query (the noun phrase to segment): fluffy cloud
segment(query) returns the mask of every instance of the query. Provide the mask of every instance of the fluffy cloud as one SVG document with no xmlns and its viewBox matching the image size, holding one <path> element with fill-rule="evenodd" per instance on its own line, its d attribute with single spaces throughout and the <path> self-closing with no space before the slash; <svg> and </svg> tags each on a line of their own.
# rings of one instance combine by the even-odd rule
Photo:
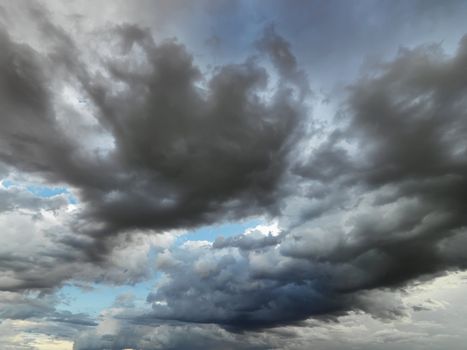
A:
<svg viewBox="0 0 467 350">
<path fill-rule="evenodd" d="M 190 322 L 214 323 L 229 327 L 244 329 L 267 327 L 301 321 L 311 317 L 334 317 L 350 311 L 364 311 L 383 318 L 401 317 L 404 313 L 397 305 L 390 302 L 389 293 L 381 298 L 377 292 L 366 292 L 383 288 L 399 288 L 413 281 L 465 267 L 466 260 L 459 250 L 465 238 L 465 219 L 464 210 L 467 148 L 463 136 L 466 126 L 463 68 L 465 64 L 466 40 L 462 40 L 456 56 L 445 59 L 434 46 L 402 51 L 394 61 L 383 64 L 375 76 L 362 79 L 351 88 L 347 114 L 350 118 L 347 125 L 340 131 L 329 136 L 334 144 L 332 153 L 324 152 L 318 147 L 316 153 L 300 174 L 307 181 L 327 182 L 337 190 L 347 192 L 347 205 L 327 211 L 290 228 L 277 237 L 260 235 L 256 237 L 245 235 L 215 241 L 213 245 L 185 245 L 170 252 L 170 264 L 159 265 L 166 274 L 150 297 L 154 310 L 145 320 L 162 319 Z M 324 164 L 338 167 L 336 180 L 318 176 L 312 168 Z M 344 140 L 356 144 L 358 152 L 342 145 Z"/>
<path fill-rule="evenodd" d="M 359 330 L 358 319 L 394 327 L 373 327 L 372 348 L 393 348 L 384 344 L 422 343 L 429 332 L 422 327 L 395 327 L 396 323 L 445 304 L 434 299 L 408 305 L 405 294 L 419 283 L 466 268 L 467 259 L 462 248 L 466 242 L 467 165 L 466 78 L 467 40 L 464 36 L 455 52 L 446 54 L 438 44 L 402 49 L 390 60 L 372 59 L 347 90 L 336 93 L 336 118 L 310 113 L 318 101 L 308 82 L 308 73 L 316 68 L 305 69 L 277 27 L 260 20 L 247 45 L 232 39 L 229 45 L 242 47 L 243 52 L 209 66 L 212 60 L 200 58 L 198 45 L 193 49 L 174 38 L 161 40 L 154 26 L 135 25 L 144 19 L 129 2 L 119 2 L 114 12 L 128 11 L 131 24 L 116 20 L 104 26 L 93 17 L 70 17 L 69 23 L 41 3 L 6 3 L 0 14 L 0 176 L 14 180 L 12 187 L 0 187 L 0 221 L 2 244 L 0 248 L 0 317 L 7 324 L 27 324 L 57 335 L 57 339 L 76 339 L 75 349 L 172 348 L 303 349 L 309 339 L 329 341 L 321 348 L 340 348 L 342 344 L 328 343 L 333 335 Z M 147 300 L 151 308 L 138 310 L 129 295 L 122 296 L 111 309 L 102 312 L 100 323 L 86 315 L 60 311 L 57 290 L 66 283 L 134 284 L 153 276 L 153 265 L 160 276 Z M 179 244 L 175 236 L 198 226 L 259 216 L 278 223 L 273 232 L 258 229 L 236 236 Z M 24 182 L 64 187 L 78 199 L 70 203 L 70 195 L 38 196 Z M 202 11 L 218 14 L 231 10 L 234 20 L 223 28 L 236 28 L 240 6 L 205 2 Z M 436 18 L 458 6 L 454 1 L 446 10 L 416 2 L 406 7 L 398 3 L 396 10 L 415 8 Z M 194 6 L 178 2 L 164 7 L 161 12 L 187 19 Z M 358 39 L 340 49 L 344 53 L 360 47 L 363 35 L 372 29 L 370 22 L 356 27 Z M 351 22 L 365 12 L 357 5 L 346 18 Z M 215 33 L 217 51 L 223 47 L 226 33 Z M 323 18 L 336 13 L 333 2 L 323 10 Z M 317 64 L 336 83 L 334 71 L 331 75 L 325 61 Z M 324 52 L 338 44 L 319 41 Z M 301 24 L 307 17 L 290 12 Z M 372 7 L 368 12 L 387 19 Z M 17 24 L 10 19 L 24 13 Z M 288 20 L 286 31 L 296 26 Z M 53 2 L 55 11 L 64 8 Z"/>
<path fill-rule="evenodd" d="M 464 336 L 465 331 L 462 326 L 464 307 L 460 308 L 456 305 L 462 301 L 465 290 L 465 273 L 459 275 L 453 274 L 409 288 L 404 292 L 397 295 L 378 292 L 372 300 L 388 304 L 393 300 L 404 313 L 403 317 L 380 320 L 363 313 L 353 313 L 338 317 L 336 322 L 312 319 L 295 326 L 291 325 L 259 331 L 229 332 L 219 326 L 211 324 L 176 323 L 164 323 L 150 325 L 139 323 L 133 324 L 134 318 L 128 317 L 143 312 L 135 310 L 133 306 L 125 308 L 118 304 L 104 313 L 101 323 L 97 328 L 84 331 L 77 336 L 74 347 L 75 350 L 112 348 L 157 349 L 216 349 L 220 347 L 228 349 L 280 349 L 297 350 L 308 349 L 311 343 L 317 348 L 326 350 L 346 348 L 376 349 L 381 350 L 402 349 L 408 346 L 415 349 L 424 349 L 428 347 L 435 349 L 442 349 L 448 344 L 451 349 L 461 349 L 463 345 L 457 341 Z M 424 305 L 423 310 L 415 308 Z"/>
<path fill-rule="evenodd" d="M 275 89 L 268 84 L 268 72 L 250 57 L 243 63 L 220 66 L 208 75 L 200 71 L 183 45 L 172 41 L 156 44 L 148 32 L 133 25 L 120 26 L 104 33 L 116 47 L 101 45 L 100 50 L 113 50 L 98 67 L 87 66 L 68 35 L 48 22 L 46 15 L 42 14 L 41 30 L 55 43 L 54 50 L 45 57 L 25 45 L 18 45 L 3 31 L 2 97 L 6 110 L 3 117 L 1 160 L 21 170 L 40 174 L 50 181 L 60 181 L 77 188 L 86 207 L 82 220 L 90 221 L 87 230 L 103 236 L 114 235 L 125 230 L 140 228 L 166 229 L 182 228 L 255 214 L 261 211 L 277 212 L 278 188 L 288 165 L 287 156 L 294 142 L 297 127 L 302 119 L 303 107 L 292 92 L 295 83 L 286 72 Z M 52 65 L 62 72 L 89 102 L 94 113 L 94 121 L 111 140 L 111 146 L 105 153 L 85 148 L 81 138 L 87 139 L 86 133 L 75 135 L 63 130 L 70 123 L 66 118 L 77 118 L 76 112 L 68 116 L 63 114 L 70 111 L 54 108 L 52 87 L 58 89 L 60 85 L 45 79 L 51 73 Z M 285 41 L 272 31 L 268 31 L 268 40 Z M 293 57 L 285 46 L 282 51 Z"/>
</svg>

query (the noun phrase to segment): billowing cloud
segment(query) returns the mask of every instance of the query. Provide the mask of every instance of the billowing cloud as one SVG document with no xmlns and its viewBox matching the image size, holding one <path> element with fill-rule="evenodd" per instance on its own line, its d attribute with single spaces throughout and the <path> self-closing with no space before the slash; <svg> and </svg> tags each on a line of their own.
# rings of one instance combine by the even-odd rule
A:
<svg viewBox="0 0 467 350">
<path fill-rule="evenodd" d="M 236 349 L 281 349 L 298 350 L 305 349 L 314 343 L 318 349 L 339 349 L 343 347 L 370 349 L 401 349 L 409 346 L 422 349 L 428 347 L 441 350 L 447 344 L 454 349 L 461 349 L 463 345 L 458 343 L 458 339 L 463 337 L 465 331 L 462 326 L 464 307 L 456 307 L 457 303 L 463 300 L 465 285 L 465 273 L 458 275 L 451 275 L 440 278 L 432 282 L 423 283 L 408 289 L 403 293 L 378 293 L 372 296 L 372 302 L 396 305 L 404 313 L 402 317 L 381 320 L 362 313 L 353 313 L 338 317 L 336 322 L 312 319 L 295 326 L 291 325 L 267 330 L 240 332 L 229 332 L 219 326 L 211 324 L 175 323 L 166 322 L 154 325 L 128 323 L 128 315 L 135 312 L 133 306 L 123 307 L 119 305 L 106 311 L 99 326 L 95 329 L 89 329 L 80 333 L 75 342 L 75 349 L 129 348 L 146 349 L 216 349 L 220 347 Z"/>
<path fill-rule="evenodd" d="M 42 57 L 30 48 L 16 44 L 4 33 L 4 90 L 9 89 L 2 96 L 7 109 L 4 118 L 2 160 L 22 170 L 42 173 L 49 181 L 61 181 L 78 188 L 81 201 L 87 204 L 85 219 L 99 226 L 100 235 L 112 235 L 124 230 L 139 228 L 163 229 L 188 227 L 223 219 L 232 219 L 266 211 L 277 212 L 277 194 L 282 177 L 288 166 L 287 154 L 292 146 L 297 127 L 302 118 L 302 107 L 287 86 L 280 84 L 275 88 L 268 85 L 268 72 L 251 57 L 242 63 L 217 67 L 209 76 L 201 72 L 183 45 L 169 40 L 157 45 L 147 32 L 134 26 L 122 26 L 108 32 L 124 52 L 113 59 L 109 57 L 93 75 L 82 61 L 73 57 L 75 48 L 67 36 L 49 24 L 45 28 L 58 43 L 57 51 L 51 54 L 51 62 L 40 63 Z M 60 131 L 68 123 L 67 118 L 76 116 L 56 115 L 52 105 L 51 86 L 46 80 L 47 63 L 56 64 L 68 70 L 84 97 L 92 104 L 96 122 L 109 135 L 112 145 L 105 154 L 86 151 L 77 134 L 73 137 Z M 290 79 L 287 75 L 279 81 Z"/>
<path fill-rule="evenodd" d="M 352 310 L 369 312 L 378 317 L 400 317 L 403 313 L 391 304 L 385 305 L 384 300 L 366 291 L 382 288 L 399 288 L 409 282 L 465 267 L 466 260 L 459 250 L 465 238 L 465 194 L 466 146 L 463 136 L 466 127 L 463 70 L 465 63 L 465 40 L 463 40 L 456 55 L 451 58 L 442 57 L 434 46 L 402 51 L 394 61 L 383 64 L 375 76 L 362 79 L 351 87 L 347 114 L 350 119 L 337 138 L 335 132 L 329 136 L 334 143 L 350 142 L 355 144 L 333 146 L 332 152 L 323 152 L 320 146 L 308 165 L 310 171 L 299 172 L 306 180 L 333 183 L 329 177 L 315 176 L 314 166 L 329 164 L 338 168 L 334 191 L 348 191 L 347 205 L 306 220 L 279 237 L 267 236 L 256 238 L 246 235 L 215 241 L 213 245 L 187 245 L 170 252 L 170 263 L 159 266 L 166 274 L 149 298 L 153 303 L 154 312 L 148 318 L 219 324 L 240 329 L 272 326 L 305 320 L 309 317 L 333 317 Z"/>
<path fill-rule="evenodd" d="M 120 1 L 101 11 L 106 23 L 85 3 L 74 3 L 66 10 L 59 2 L 5 2 L 0 9 L 0 191 L 0 337 L 10 349 L 16 347 L 5 325 L 17 327 L 19 333 L 44 333 L 74 349 L 236 349 L 307 348 L 307 341 L 323 340 L 322 349 L 342 348 L 349 330 L 359 331 L 357 320 L 364 320 L 369 343 L 347 342 L 351 346 L 393 349 L 410 344 L 425 347 L 424 339 L 435 332 L 422 324 L 405 328 L 397 322 L 417 323 L 415 315 L 448 307 L 438 299 L 410 300 L 418 286 L 443 275 L 446 281 L 466 267 L 467 140 L 466 90 L 467 40 L 464 36 L 454 51 L 451 36 L 446 44 L 438 42 L 454 25 L 442 25 L 442 20 L 465 6 L 454 1 L 442 8 L 437 4 L 416 2 L 362 6 L 330 2 L 322 7 L 300 3 L 290 11 L 276 1 L 269 5 L 204 1 L 199 7 L 184 1 L 141 3 L 146 12 L 159 11 L 155 18 L 130 2 Z M 77 289 L 98 286 L 133 286 L 144 281 L 154 286 L 145 301 L 126 292 L 98 315 L 67 310 L 60 289 L 66 286 Z M 222 234 L 202 240 L 179 237 L 194 228 L 261 217 L 263 223 L 240 234 Z M 429 21 L 438 32 L 428 41 L 418 32 L 426 30 Z M 409 25 L 408 18 L 418 11 L 426 18 Z M 16 348 L 41 348 L 21 338 Z M 455 343 L 444 329 L 446 345 Z M 335 335 L 343 336 L 337 343 L 329 340 Z M 160 19 L 154 25 L 148 18 Z"/>
</svg>

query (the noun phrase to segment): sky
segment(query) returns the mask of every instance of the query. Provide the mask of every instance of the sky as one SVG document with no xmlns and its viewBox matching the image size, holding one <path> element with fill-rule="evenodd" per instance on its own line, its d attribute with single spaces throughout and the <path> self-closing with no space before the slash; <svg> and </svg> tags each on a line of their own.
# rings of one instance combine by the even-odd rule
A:
<svg viewBox="0 0 467 350">
<path fill-rule="evenodd" d="M 467 1 L 400 0 L 321 1 L 135 0 L 96 1 L 84 0 L 0 0 L 0 349 L 5 350 L 85 350 L 230 349 L 341 350 L 464 349 L 467 338 L 467 253 L 467 21 Z"/>
</svg>

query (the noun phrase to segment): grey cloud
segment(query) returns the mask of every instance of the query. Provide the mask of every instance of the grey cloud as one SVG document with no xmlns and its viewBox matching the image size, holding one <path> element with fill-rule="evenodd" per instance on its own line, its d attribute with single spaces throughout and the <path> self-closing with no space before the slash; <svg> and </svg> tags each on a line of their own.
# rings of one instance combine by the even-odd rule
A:
<svg viewBox="0 0 467 350">
<path fill-rule="evenodd" d="M 272 58 L 272 62 L 279 70 L 280 74 L 287 76 L 292 76 L 296 74 L 297 66 L 297 62 L 295 56 L 291 53 L 290 46 L 289 42 L 284 39 L 276 34 L 274 25 L 271 25 L 264 29 L 263 37 L 257 41 L 257 45 L 259 49 L 265 52 Z"/>
<path fill-rule="evenodd" d="M 18 293 L 8 292 L 0 292 L 0 303 L 2 306 L 0 314 L 0 319 L 27 319 L 35 317 L 43 317 L 54 312 L 54 305 L 56 301 L 54 297 L 48 296 L 41 298 L 28 297 Z"/>
<path fill-rule="evenodd" d="M 236 247 L 242 250 L 254 250 L 277 245 L 281 241 L 281 237 L 271 235 L 270 233 L 266 236 L 260 233 L 256 233 L 252 233 L 247 235 L 240 235 L 232 237 L 225 238 L 221 236 L 217 238 L 213 243 L 213 248 L 217 249 L 220 248 L 232 247 Z"/>
<path fill-rule="evenodd" d="M 102 193 L 84 191 L 84 199 L 90 202 L 90 214 L 105 223 L 110 231 L 140 226 L 160 228 L 185 227 L 220 219 L 226 216 L 232 218 L 257 212 L 258 208 L 276 211 L 276 190 L 287 166 L 287 154 L 301 111 L 285 92 L 279 90 L 270 102 L 262 102 L 256 94 L 263 89 L 268 73 L 250 60 L 243 63 L 221 67 L 207 83 L 207 90 L 202 94 L 195 86 L 201 73 L 192 63 L 192 58 L 180 44 L 168 42 L 151 49 L 146 48 L 151 70 L 150 76 L 138 76 L 113 68 L 113 76 L 128 87 L 118 96 L 112 96 L 98 88 L 91 88 L 89 92 L 101 112 L 99 117 L 116 139 L 115 157 L 122 169 L 135 169 L 120 181 L 115 179 L 118 192 L 111 187 Z M 126 101 L 135 101 L 130 107 Z"/>
<path fill-rule="evenodd" d="M 241 254 L 235 248 L 213 249 L 208 246 L 175 250 L 172 257 L 176 263 L 163 270 L 167 275 L 156 287 L 156 291 L 147 298 L 153 303 L 154 312 L 138 318 L 136 322 L 150 323 L 156 320 L 172 320 L 201 323 L 217 323 L 229 329 L 250 329 L 275 326 L 301 321 L 311 315 L 331 313 L 340 309 L 342 301 L 334 297 L 331 291 L 320 285 L 320 282 L 305 278 L 313 273 L 307 270 L 314 267 L 310 264 L 302 264 L 298 261 L 293 261 L 285 259 L 270 249 L 266 251 Z"/>
<path fill-rule="evenodd" d="M 37 344 L 44 342 L 44 339 L 52 341 L 57 345 L 64 340 L 72 341 L 79 333 L 87 331 L 95 327 L 97 324 L 89 315 L 83 314 L 74 314 L 68 311 L 63 311 L 57 310 L 57 304 L 61 301 L 56 294 L 11 292 L 0 291 L 0 341 L 2 345 L 2 349 L 15 350 L 23 349 L 34 350 L 38 349 Z"/>
<path fill-rule="evenodd" d="M 22 209 L 32 210 L 36 212 L 40 211 L 40 209 L 49 210 L 56 210 L 67 204 L 67 199 L 60 195 L 49 198 L 40 198 L 26 191 L 14 187 L 7 190 L 0 190 L 0 212 L 12 211 Z"/>
<path fill-rule="evenodd" d="M 296 139 L 294 135 L 303 116 L 303 106 L 289 94 L 288 90 L 279 86 L 272 97 L 265 100 L 259 95 L 268 89 L 268 72 L 251 58 L 242 63 L 222 66 L 209 78 L 205 78 L 184 46 L 173 41 L 156 44 L 147 30 L 131 25 L 118 26 L 102 32 L 102 36 L 118 47 L 115 57 L 98 58 L 100 73 L 92 73 L 70 35 L 50 21 L 48 14 L 34 7 L 37 25 L 49 52 L 40 52 L 25 44 L 19 44 L 2 28 L 0 35 L 3 50 L 0 54 L 0 100 L 4 109 L 1 115 L 2 127 L 0 131 L 0 160 L 13 169 L 41 177 L 47 182 L 73 187 L 83 209 L 79 214 L 63 215 L 62 227 L 42 227 L 40 219 L 34 228 L 30 215 L 20 210 L 60 209 L 62 198 L 40 199 L 26 193 L 13 190 L 0 192 L 0 208 L 15 213 L 18 223 L 27 222 L 30 244 L 8 246 L 10 251 L 0 251 L 0 262 L 3 278 L 0 282 L 2 290 L 14 291 L 37 289 L 50 292 L 70 279 L 108 283 L 134 283 L 148 276 L 148 266 L 140 265 L 127 268 L 114 257 L 124 242 L 132 242 L 131 232 L 140 229 L 158 230 L 189 227 L 266 212 L 278 213 L 281 183 L 289 165 L 288 155 Z M 67 104 L 54 93 L 64 87 L 62 83 L 75 89 L 89 102 L 88 107 L 98 125 L 92 132 L 110 137 L 114 147 L 103 153 L 86 145 L 91 127 L 80 121 L 82 114 L 68 107 L 61 109 L 60 103 Z M 141 54 L 145 60 L 141 68 L 144 74 L 130 69 L 133 59 L 139 59 Z M 116 83 L 124 87 L 118 91 L 112 89 Z M 6 237 L 14 235 L 13 226 Z"/>
<path fill-rule="evenodd" d="M 300 95 L 302 99 L 305 95 L 311 92 L 310 89 L 305 71 L 299 68 L 296 58 L 292 52 L 290 47 L 290 43 L 281 36 L 276 33 L 274 25 L 272 24 L 264 29 L 262 37 L 255 43 L 259 50 L 267 54 L 270 58 L 273 64 L 278 70 L 280 75 L 294 82 L 300 90 Z"/>
<path fill-rule="evenodd" d="M 56 306 L 59 300 L 56 294 L 43 294 L 8 292 L 1 291 L 0 294 L 0 303 L 1 307 L 0 316 L 0 320 L 27 320 L 31 319 L 40 320 L 47 322 L 71 324 L 77 327 L 86 326 L 95 326 L 98 324 L 86 314 L 74 314 L 68 311 L 57 311 Z"/>
<path fill-rule="evenodd" d="M 136 348 L 141 350 L 164 349 L 179 350 L 188 349 L 207 349 L 212 350 L 220 348 L 230 350 L 230 349 L 253 350 L 271 349 L 266 339 L 260 335 L 257 339 L 245 339 L 245 336 L 229 333 L 215 326 L 202 326 L 182 325 L 161 325 L 157 327 L 131 326 L 127 325 L 118 328 L 118 332 L 109 334 L 101 335 L 93 331 L 83 332 L 78 336 L 74 344 L 74 350 L 90 350 Z"/>
<path fill-rule="evenodd" d="M 150 272 L 148 252 L 151 246 L 150 237 L 140 233 L 132 233 L 131 237 L 123 235 L 112 242 L 113 251 L 98 262 L 90 262 L 87 251 L 97 244 L 92 238 L 73 233 L 69 228 L 75 217 L 74 211 L 70 211 L 66 199 L 61 196 L 46 198 L 37 197 L 24 188 L 12 187 L 9 190 L 0 190 L 0 225 L 2 229 L 2 244 L 0 248 L 0 290 L 15 292 L 35 290 L 50 293 L 70 279 L 78 281 L 116 284 L 135 283 L 148 277 Z M 130 263 L 121 257 L 131 258 Z"/>
<path fill-rule="evenodd" d="M 153 312 L 141 318 L 141 322 L 151 322 L 156 319 L 219 324 L 230 329 L 252 329 L 299 322 L 310 317 L 333 318 L 351 311 L 363 311 L 382 318 L 402 317 L 406 311 L 402 304 L 385 302 L 389 298 L 365 291 L 396 290 L 414 281 L 428 279 L 451 270 L 464 269 L 467 261 L 461 249 L 465 241 L 466 165 L 465 120 L 465 76 L 466 40 L 462 40 L 454 58 L 440 55 L 439 50 L 431 46 L 402 51 L 394 61 L 383 64 L 380 72 L 355 83 L 351 89 L 346 114 L 349 118 L 348 125 L 330 136 L 331 153 L 319 147 L 311 157 L 310 170 L 302 169 L 303 178 L 335 185 L 324 197 L 340 192 L 347 193 L 346 201 L 350 204 L 323 211 L 290 228 L 280 241 L 268 246 L 266 236 L 263 241 L 244 236 L 216 240 L 212 247 L 187 247 L 172 251 L 175 263 L 164 271 L 167 275 L 148 300 L 153 302 Z M 318 174 L 323 163 L 328 174 L 340 174 L 335 178 Z M 357 151 L 345 149 L 345 142 L 351 143 Z M 341 154 L 336 158 L 336 152 L 341 148 Z M 264 248 L 255 251 L 255 246 Z"/>
<path fill-rule="evenodd" d="M 288 43 L 270 26 L 256 42 L 261 54 L 271 60 L 280 78 L 271 95 L 271 73 L 262 67 L 263 56 L 220 66 L 208 74 L 200 69 L 186 47 L 174 40 L 156 43 L 148 30 L 132 25 L 121 25 L 97 32 L 93 48 L 78 50 L 70 33 L 48 21 L 46 14 L 38 13 L 40 31 L 48 34 L 52 49 L 45 53 L 19 43 L 4 30 L 0 30 L 0 101 L 1 105 L 0 160 L 11 168 L 75 188 L 83 211 L 52 228 L 36 217 L 34 223 L 19 209 L 62 208 L 58 203 L 3 191 L 1 219 L 7 220 L 2 237 L 16 237 L 8 252 L 0 252 L 1 288 L 6 291 L 39 290 L 49 292 L 71 278 L 99 283 L 134 283 L 148 276 L 148 260 L 133 250 L 138 230 L 185 228 L 258 214 L 285 216 L 296 200 L 301 209 L 280 237 L 247 235 L 215 240 L 213 247 L 190 244 L 161 253 L 156 259 L 163 276 L 148 300 L 153 306 L 152 312 L 124 319 L 134 325 L 160 327 L 162 323 L 214 324 L 235 332 L 301 324 L 310 317 L 330 321 L 352 312 L 364 312 L 387 320 L 405 315 L 405 306 L 385 294 L 418 281 L 466 267 L 467 261 L 462 249 L 466 242 L 466 122 L 465 107 L 467 42 L 464 38 L 454 57 L 445 56 L 437 45 L 401 50 L 397 58 L 384 64 L 352 85 L 340 124 L 312 154 L 306 162 L 296 162 L 295 152 L 301 152 L 305 106 L 290 90 L 308 87 Z M 54 313 L 47 304 L 20 305 L 5 309 L 4 318 L 53 317 L 66 323 L 92 326 L 93 320 Z M 140 334 L 136 326 L 128 334 L 99 336 L 89 331 L 92 340 L 78 339 L 76 347 L 81 349 L 133 347 L 140 341 L 130 337 Z M 65 84 L 86 101 L 86 108 L 69 114 L 56 93 Z M 184 337 L 175 331 L 178 337 L 156 345 L 163 348 L 184 348 L 188 339 L 200 339 L 196 346 L 216 348 L 218 343 L 203 335 Z M 92 121 L 71 133 L 67 119 L 90 114 Z M 105 146 L 88 145 L 90 130 L 108 141 Z M 9 227 L 27 220 L 28 238 L 20 241 L 21 230 Z M 154 346 L 154 338 L 140 348 Z M 116 303 L 132 305 L 124 298 Z M 129 267 L 128 260 L 139 262 Z"/>
<path fill-rule="evenodd" d="M 95 320 L 90 317 L 89 315 L 81 313 L 77 314 L 74 314 L 68 311 L 62 311 L 60 312 L 56 312 L 47 319 L 52 322 L 64 323 L 79 327 L 80 326 L 91 327 L 99 325 Z"/>
<path fill-rule="evenodd" d="M 465 100 L 463 96 L 467 88 L 464 70 L 467 46 L 464 37 L 455 56 L 451 58 L 444 58 L 437 47 L 424 47 L 414 50 L 402 51 L 396 60 L 383 66 L 381 75 L 371 79 L 362 80 L 352 88 L 350 99 L 351 112 L 353 116 L 350 126 L 350 134 L 357 135 L 357 141 L 366 164 L 357 174 L 350 174 L 370 188 L 392 187 L 396 198 L 392 203 L 405 200 L 410 204 L 401 207 L 390 225 L 360 222 L 357 230 L 362 242 L 392 260 L 393 264 L 377 284 L 389 284 L 401 282 L 424 273 L 433 273 L 450 267 L 454 268 L 466 266 L 462 260 L 452 264 L 450 252 L 440 251 L 440 243 L 462 234 L 466 222 L 463 214 L 467 197 L 465 192 L 467 164 L 465 160 L 467 145 L 463 137 L 467 127 L 465 115 Z M 380 231 L 384 229 L 386 238 L 382 241 Z"/>
<path fill-rule="evenodd" d="M 221 66 L 205 83 L 205 88 L 198 88 L 202 74 L 185 48 L 180 44 L 168 41 L 156 46 L 148 33 L 134 26 L 122 26 L 109 32 L 116 39 L 122 38 L 122 48 L 127 51 L 138 45 L 147 62 L 142 73 L 128 71 L 132 56 L 120 56 L 118 61 L 105 61 L 101 67 L 102 74 L 92 76 L 77 56 L 71 39 L 58 28 L 49 23 L 45 28 L 56 43 L 54 54 L 49 57 L 59 68 L 66 68 L 68 79 L 73 79 L 94 104 L 97 120 L 112 138 L 115 146 L 105 155 L 88 154 L 78 138 L 68 139 L 57 119 L 66 117 L 54 115 L 50 87 L 45 78 L 47 63 L 32 49 L 13 43 L 4 32 L 3 70 L 2 79 L 4 86 L 2 95 L 7 111 L 3 116 L 2 140 L 4 145 L 0 156 L 3 161 L 22 170 L 40 173 L 50 181 L 61 181 L 76 187 L 86 207 L 83 219 L 101 227 L 95 234 L 112 235 L 128 229 L 143 228 L 161 229 L 187 227 L 250 215 L 263 211 L 277 213 L 278 192 L 282 178 L 288 167 L 288 153 L 294 142 L 294 135 L 303 113 L 301 104 L 291 97 L 286 89 L 278 87 L 274 95 L 266 101 L 258 95 L 266 89 L 268 73 L 250 58 L 243 63 Z M 111 88 L 118 82 L 123 90 L 116 92 Z M 110 75 L 111 79 L 101 79 L 104 73 Z"/>
</svg>

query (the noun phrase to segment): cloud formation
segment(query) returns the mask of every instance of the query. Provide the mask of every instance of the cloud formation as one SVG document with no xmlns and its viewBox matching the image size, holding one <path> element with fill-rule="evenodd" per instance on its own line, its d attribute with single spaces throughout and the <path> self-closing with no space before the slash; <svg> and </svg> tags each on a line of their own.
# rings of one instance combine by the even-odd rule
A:
<svg viewBox="0 0 467 350">
<path fill-rule="evenodd" d="M 105 60 L 98 73 L 91 74 L 82 61 L 73 57 L 75 48 L 58 28 L 48 24 L 44 30 L 53 32 L 58 48 L 51 56 L 52 62 L 41 63 L 42 56 L 27 47 L 16 44 L 4 33 L 3 71 L 4 93 L 2 97 L 7 110 L 3 115 L 2 139 L 5 144 L 1 156 L 3 161 L 22 170 L 38 172 L 50 181 L 64 182 L 79 189 L 81 201 L 87 204 L 85 219 L 98 225 L 100 235 L 114 235 L 124 230 L 140 228 L 164 229 L 188 227 L 223 219 L 232 219 L 266 211 L 277 212 L 277 195 L 281 179 L 288 166 L 287 155 L 294 142 L 294 138 L 303 110 L 286 82 L 296 85 L 287 74 L 280 78 L 280 85 L 269 90 L 267 71 L 251 58 L 242 63 L 219 66 L 208 77 L 203 75 L 183 45 L 169 40 L 157 45 L 146 31 L 135 26 L 121 26 L 108 32 L 119 44 L 123 54 L 114 59 Z M 92 103 L 97 123 L 110 138 L 112 145 L 105 153 L 90 152 L 80 143 L 79 134 L 73 137 L 60 129 L 69 124 L 67 115 L 56 115 L 52 107 L 52 97 L 44 70 L 51 69 L 46 63 L 52 63 L 67 69 L 84 96 Z M 276 40 L 284 40 L 271 31 L 269 36 Z M 131 69 L 135 59 L 144 62 Z"/>
<path fill-rule="evenodd" d="M 334 317 L 351 310 L 368 312 L 378 317 L 398 317 L 402 315 L 397 306 L 374 300 L 375 296 L 366 292 L 382 288 L 399 288 L 410 282 L 449 271 L 465 268 L 466 258 L 460 251 L 466 236 L 465 225 L 466 145 L 463 137 L 466 127 L 463 71 L 467 41 L 463 38 L 455 57 L 445 58 L 436 46 L 401 51 L 395 60 L 382 64 L 380 71 L 357 82 L 351 87 L 346 114 L 350 119 L 338 134 L 332 133 L 324 143 L 328 151 L 320 147 L 300 173 L 304 180 L 322 182 L 348 193 L 346 201 L 351 204 L 334 214 L 326 212 L 294 227 L 280 237 L 264 236 L 257 239 L 247 235 L 216 240 L 213 245 L 188 245 L 165 254 L 159 267 L 166 275 L 149 298 L 153 303 L 154 312 L 149 317 L 189 322 L 214 323 L 241 329 L 276 326 L 304 320 L 310 317 Z M 338 175 L 333 180 L 313 168 L 323 166 L 325 171 Z M 353 143 L 357 146 L 353 152 L 341 144 L 345 141 Z"/>
<path fill-rule="evenodd" d="M 466 267 L 467 140 L 466 91 L 467 39 L 464 35 L 456 50 L 444 50 L 442 43 L 408 44 L 390 58 L 371 57 L 375 51 L 384 56 L 409 29 L 396 27 L 390 39 L 381 40 L 395 14 L 418 11 L 433 19 L 433 25 L 463 6 L 451 1 L 446 8 L 417 2 L 407 5 L 398 2 L 389 10 L 386 2 L 366 8 L 328 2 L 319 13 L 314 5 L 299 4 L 300 14 L 274 1 L 268 10 L 252 2 L 250 16 L 253 24 L 241 26 L 245 3 L 205 2 L 197 8 L 184 2 L 140 4 L 147 9 L 159 8 L 160 23 L 152 25 L 133 3 L 122 1 L 102 13 L 112 19 L 106 24 L 90 15 L 90 8 L 82 3 L 79 14 L 63 15 L 60 3 L 20 2 L 2 4 L 0 15 L 0 237 L 0 337 L 10 348 L 15 349 L 5 325 L 74 342 L 74 349 L 216 349 L 306 349 L 307 340 L 320 338 L 309 329 L 318 328 L 327 342 L 322 349 L 343 347 L 328 340 L 343 329 L 354 329 L 355 319 L 365 318 L 366 325 L 393 324 L 446 306 L 435 299 L 407 301 L 416 286 L 441 276 L 448 279 Z M 150 279 L 155 286 L 144 301 L 125 293 L 97 317 L 64 309 L 60 288 L 91 288 L 95 285 L 131 286 Z M 247 229 L 243 234 L 223 235 L 222 229 L 210 242 L 179 237 L 197 227 L 257 218 L 278 224 Z M 194 32 L 166 39 L 164 16 L 186 19 L 193 13 L 203 19 L 219 16 L 226 25 L 214 23 L 209 31 L 193 27 Z M 422 344 L 428 332 L 420 326 L 404 329 L 377 329 L 371 344 Z M 313 17 L 318 27 L 327 30 L 329 40 L 316 39 L 315 27 L 306 29 L 313 47 L 304 42 L 300 28 Z M 341 80 L 331 48 L 345 56 L 343 79 L 352 79 L 345 87 L 333 88 Z M 344 14 L 356 38 L 342 45 L 342 27 L 334 26 Z M 247 34 L 248 43 L 228 36 L 234 27 Z M 62 194 L 44 195 L 33 187 L 65 189 Z M 272 24 L 267 14 L 279 9 L 284 12 Z M 426 20 L 412 24 L 414 32 L 427 26 Z M 208 42 L 213 57 L 202 56 Z M 114 19 L 127 10 L 128 21 Z M 203 32 L 204 40 L 186 40 Z M 365 23 L 353 23 L 367 13 Z M 407 23 L 406 14 L 397 23 Z"/>
</svg>

